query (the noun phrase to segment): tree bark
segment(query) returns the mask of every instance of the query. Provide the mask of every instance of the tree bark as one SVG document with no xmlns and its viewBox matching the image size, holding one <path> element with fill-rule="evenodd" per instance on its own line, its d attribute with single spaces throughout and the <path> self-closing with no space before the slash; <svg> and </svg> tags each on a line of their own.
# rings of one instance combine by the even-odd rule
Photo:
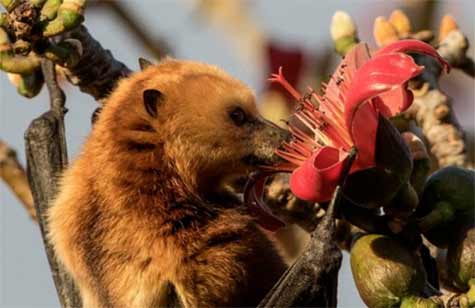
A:
<svg viewBox="0 0 475 308">
<path fill-rule="evenodd" d="M 80 88 L 80 90 L 94 97 L 98 102 L 102 102 L 111 92 L 115 87 L 117 83 L 120 79 L 128 76 L 132 71 L 121 62 L 115 59 L 109 50 L 104 49 L 90 34 L 84 25 L 75 30 L 62 36 L 60 40 L 66 40 L 71 39 L 78 40 L 81 44 L 82 54 L 77 64 L 72 67 L 65 67 L 65 73 L 70 82 Z"/>
<path fill-rule="evenodd" d="M 42 68 L 48 88 L 51 103 L 50 110 L 38 118 L 32 121 L 25 134 L 28 179 L 33 193 L 34 202 L 48 260 L 61 305 L 66 308 L 77 308 L 82 306 L 80 297 L 72 280 L 58 261 L 48 237 L 49 227 L 48 229 L 47 212 L 49 207 L 57 192 L 57 180 L 67 163 L 67 155 L 65 133 L 64 128 L 65 98 L 64 94 L 57 84 L 54 64 L 48 60 L 42 60 Z"/>
</svg>

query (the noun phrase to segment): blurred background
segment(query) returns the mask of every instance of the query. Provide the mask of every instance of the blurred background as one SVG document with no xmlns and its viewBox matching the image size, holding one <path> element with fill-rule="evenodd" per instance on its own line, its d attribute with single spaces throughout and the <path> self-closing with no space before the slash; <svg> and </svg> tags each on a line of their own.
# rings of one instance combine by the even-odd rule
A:
<svg viewBox="0 0 475 308">
<path fill-rule="evenodd" d="M 269 85 L 266 80 L 269 74 L 276 71 L 279 65 L 283 65 L 286 76 L 302 90 L 308 84 L 318 90 L 320 81 L 333 71 L 340 58 L 334 51 L 329 29 L 332 16 L 336 10 L 345 10 L 353 17 L 357 25 L 360 40 L 370 43 L 370 47 L 376 47 L 373 37 L 373 21 L 378 16 L 387 16 L 396 8 L 402 9 L 411 18 L 414 30 L 431 29 L 436 30 L 443 15 L 452 14 L 460 28 L 471 41 L 474 37 L 475 0 L 422 1 L 386 0 L 334 0 L 330 1 L 298 0 L 126 0 L 120 1 L 89 1 L 85 24 L 94 37 L 118 59 L 134 70 L 138 69 L 137 57 L 156 59 L 169 52 L 173 57 L 197 60 L 217 65 L 248 84 L 254 89 L 262 102 L 270 96 Z M 38 227 L 6 186 L 0 182 L 0 307 L 59 307 Z M 32 119 L 38 116 L 48 108 L 48 100 L 45 88 L 39 96 L 31 100 L 19 96 L 4 73 L 0 73 L 0 138 L 17 150 L 20 161 L 25 164 L 23 134 Z M 90 116 L 98 105 L 93 99 L 67 83 L 62 82 L 67 98 L 66 130 L 70 158 L 74 159 L 90 130 Z M 442 89 L 452 98 L 455 110 L 461 124 L 471 139 L 475 128 L 474 112 L 475 98 L 473 79 L 458 71 L 454 71 L 442 80 Z M 339 307 L 364 307 L 354 286 L 346 253 L 339 279 Z M 472 47 L 468 52 L 474 58 Z"/>
</svg>

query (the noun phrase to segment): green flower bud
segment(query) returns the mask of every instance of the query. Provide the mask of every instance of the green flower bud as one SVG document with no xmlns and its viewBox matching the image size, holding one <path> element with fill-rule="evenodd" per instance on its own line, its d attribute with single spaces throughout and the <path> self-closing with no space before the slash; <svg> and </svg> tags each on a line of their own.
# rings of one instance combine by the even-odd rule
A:
<svg viewBox="0 0 475 308">
<path fill-rule="evenodd" d="M 431 175 L 426 184 L 422 194 L 420 203 L 416 211 L 416 216 L 419 217 L 419 228 L 426 238 L 433 244 L 441 248 L 446 248 L 449 242 L 452 231 L 459 223 L 467 217 L 473 218 L 475 213 L 475 198 L 474 194 L 475 180 L 475 171 L 456 167 L 447 167 L 438 171 Z"/>
<path fill-rule="evenodd" d="M 371 235 L 365 235 L 356 240 L 351 250 L 351 267 L 354 279 L 360 296 L 367 306 L 371 308 L 386 308 L 401 304 L 408 297 L 418 297 L 423 290 L 426 280 L 426 275 L 420 257 L 397 240 L 383 235 L 369 234 Z M 415 307 L 431 307 L 429 306 L 412 306 Z"/>
<path fill-rule="evenodd" d="M 472 221 L 467 221 L 457 227 L 448 246 L 447 256 L 446 260 L 447 264 L 447 269 L 449 276 L 452 280 L 454 286 L 463 292 L 467 291 L 469 288 L 469 281 L 475 279 L 475 223 Z"/>
<path fill-rule="evenodd" d="M 424 298 L 412 296 L 403 299 L 402 304 L 401 302 L 400 308 L 443 308 L 443 306 L 441 303 L 437 303 L 431 299 Z"/>
</svg>

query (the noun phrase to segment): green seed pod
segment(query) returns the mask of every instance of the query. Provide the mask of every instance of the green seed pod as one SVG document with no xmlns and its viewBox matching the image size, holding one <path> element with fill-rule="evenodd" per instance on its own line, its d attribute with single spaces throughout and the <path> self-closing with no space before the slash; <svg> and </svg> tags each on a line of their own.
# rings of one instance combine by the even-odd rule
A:
<svg viewBox="0 0 475 308">
<path fill-rule="evenodd" d="M 369 308 L 385 308 L 399 305 L 408 297 L 418 297 L 423 290 L 426 280 L 426 275 L 420 257 L 406 247 L 398 240 L 382 235 L 371 234 L 365 235 L 356 240 L 351 250 L 351 256 L 350 260 L 353 277 L 361 298 Z"/>
<path fill-rule="evenodd" d="M 25 97 L 30 98 L 35 97 L 41 90 L 44 83 L 44 79 L 41 70 L 37 70 L 32 73 L 20 75 L 21 74 L 8 74 L 9 79 L 16 87 L 19 94 Z"/>
<path fill-rule="evenodd" d="M 446 260 L 448 273 L 452 281 L 454 286 L 463 292 L 467 291 L 469 288 L 469 282 L 471 279 L 475 279 L 475 223 L 472 221 L 468 221 L 458 226 L 455 231 L 448 246 L 447 256 Z"/>
<path fill-rule="evenodd" d="M 467 217 L 473 217 L 475 213 L 475 198 L 474 194 L 475 180 L 475 171 L 456 167 L 447 167 L 438 171 L 431 175 L 426 184 L 418 207 L 416 211 L 416 216 L 420 218 L 419 223 L 419 228 L 426 238 L 433 244 L 441 248 L 446 248 L 449 242 L 450 236 L 454 227 L 458 225 L 460 220 L 464 220 Z"/>
<path fill-rule="evenodd" d="M 52 20 L 57 16 L 57 12 L 62 2 L 61 0 L 47 0 L 45 4 L 43 6 L 41 12 L 41 18 L 40 16 L 41 21 Z"/>
<path fill-rule="evenodd" d="M 86 4 L 86 0 L 64 0 L 61 4 L 57 10 L 56 17 L 46 24 L 43 31 L 43 35 L 47 37 L 54 36 L 59 34 L 65 31 L 71 30 L 79 25 L 84 21 L 84 17 L 83 12 Z"/>
<path fill-rule="evenodd" d="M 400 308 L 443 308 L 443 304 L 436 302 L 431 299 L 424 298 L 412 296 L 403 299 Z"/>
<path fill-rule="evenodd" d="M 471 279 L 468 283 L 469 287 L 469 290 L 463 294 L 459 296 L 458 301 L 460 308 L 471 308 L 475 307 L 475 279 Z"/>
</svg>

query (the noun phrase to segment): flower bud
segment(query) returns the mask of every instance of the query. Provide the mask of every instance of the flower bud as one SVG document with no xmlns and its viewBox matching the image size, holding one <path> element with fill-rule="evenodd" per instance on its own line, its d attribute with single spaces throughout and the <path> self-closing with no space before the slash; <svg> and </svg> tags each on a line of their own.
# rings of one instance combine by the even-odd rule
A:
<svg viewBox="0 0 475 308">
<path fill-rule="evenodd" d="M 440 44 L 448 35 L 451 32 L 458 29 L 458 26 L 454 18 L 450 15 L 445 15 L 442 19 L 439 29 L 439 35 L 438 40 Z"/>
<path fill-rule="evenodd" d="M 411 31 L 411 24 L 409 19 L 405 13 L 401 10 L 394 10 L 391 14 L 389 20 L 389 22 L 393 25 L 397 32 L 400 38 L 404 38 L 408 37 Z"/>
<path fill-rule="evenodd" d="M 333 41 L 336 41 L 344 37 L 352 36 L 356 36 L 356 27 L 353 20 L 349 14 L 343 11 L 336 11 L 332 18 L 330 31 Z"/>
<path fill-rule="evenodd" d="M 439 170 L 430 176 L 424 188 L 419 205 L 416 211 L 416 216 L 419 217 L 419 228 L 426 238 L 433 244 L 441 248 L 445 248 L 450 240 L 450 234 L 459 223 L 467 217 L 473 217 L 475 213 L 475 198 L 474 194 L 475 180 L 475 171 L 456 167 L 447 167 Z"/>
<path fill-rule="evenodd" d="M 366 305 L 371 308 L 382 308 L 393 307 L 402 303 L 405 297 L 417 296 L 423 291 L 426 280 L 426 275 L 420 257 L 397 240 L 383 235 L 370 234 L 363 236 L 356 240 L 351 250 L 350 262 L 354 280 L 360 296 Z"/>
<path fill-rule="evenodd" d="M 11 83 L 17 88 L 17 92 L 24 97 L 31 98 L 37 95 L 41 90 L 44 83 L 44 79 L 41 70 L 37 70 L 30 74 L 16 74 L 8 73 L 7 75 Z"/>
<path fill-rule="evenodd" d="M 467 217 L 467 221 L 459 225 L 453 233 L 450 241 L 448 245 L 447 258 L 446 258 L 448 274 L 452 281 L 454 286 L 462 292 L 469 290 L 469 282 L 471 279 L 475 279 L 475 224 L 472 217 Z"/>
<path fill-rule="evenodd" d="M 424 298 L 412 296 L 403 299 L 402 304 L 401 302 L 400 308 L 443 308 L 443 307 L 442 303 L 440 303 L 436 302 L 431 299 Z"/>
<path fill-rule="evenodd" d="M 356 27 L 350 15 L 343 11 L 337 11 L 332 18 L 330 30 L 332 38 L 334 42 L 336 51 L 341 55 L 345 55 L 358 41 Z"/>
<path fill-rule="evenodd" d="M 375 19 L 373 30 L 373 33 L 376 44 L 380 47 L 382 47 L 399 40 L 399 37 L 396 28 L 389 22 L 384 17 L 380 16 Z"/>
</svg>

